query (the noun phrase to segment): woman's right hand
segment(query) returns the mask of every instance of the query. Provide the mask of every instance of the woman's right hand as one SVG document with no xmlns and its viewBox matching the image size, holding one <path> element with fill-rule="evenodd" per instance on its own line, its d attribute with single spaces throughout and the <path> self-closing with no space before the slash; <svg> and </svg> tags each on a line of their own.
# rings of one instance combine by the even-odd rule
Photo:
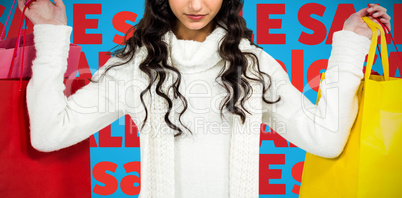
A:
<svg viewBox="0 0 402 198">
<path fill-rule="evenodd" d="M 372 31 L 363 20 L 362 18 L 363 16 L 367 16 L 372 20 L 377 23 L 379 23 L 372 17 L 378 18 L 388 29 L 392 29 L 390 23 L 391 17 L 387 14 L 387 10 L 383 7 L 378 4 L 369 4 L 369 7 L 361 9 L 361 10 L 353 14 L 345 21 L 343 29 L 346 30 L 352 31 L 363 36 L 365 36 L 370 39 L 371 39 L 372 35 Z"/>
<path fill-rule="evenodd" d="M 33 0 L 34 2 L 33 1 L 27 9 L 26 8 L 25 14 L 32 22 L 34 25 L 39 24 L 44 24 L 63 25 L 67 25 L 67 21 L 66 12 L 65 6 L 62 0 L 54 0 L 55 4 L 48 0 Z M 19 7 L 21 11 L 23 10 L 27 1 L 28 0 L 18 0 Z"/>
</svg>

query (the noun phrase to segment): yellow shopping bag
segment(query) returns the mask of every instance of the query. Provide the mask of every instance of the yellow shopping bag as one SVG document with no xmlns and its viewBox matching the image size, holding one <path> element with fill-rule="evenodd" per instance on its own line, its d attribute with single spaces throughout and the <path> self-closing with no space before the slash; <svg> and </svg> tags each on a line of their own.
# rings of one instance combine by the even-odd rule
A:
<svg viewBox="0 0 402 198">
<path fill-rule="evenodd" d="M 384 31 L 380 25 L 371 21 L 368 17 L 363 17 L 364 20 L 373 31 L 372 39 L 366 67 L 366 72 L 358 91 L 359 103 L 359 110 L 357 118 L 351 130 L 349 139 L 341 155 L 333 159 L 324 158 L 307 153 L 306 156 L 302 178 L 302 182 L 299 196 L 302 198 L 339 198 L 343 197 L 348 198 L 385 198 L 402 197 L 402 93 L 402 79 L 389 77 L 389 68 L 387 48 Z M 372 75 L 370 73 L 374 60 L 378 35 L 378 28 L 381 34 L 381 56 L 384 73 L 384 76 Z M 318 97 L 320 97 L 320 91 Z"/>
</svg>

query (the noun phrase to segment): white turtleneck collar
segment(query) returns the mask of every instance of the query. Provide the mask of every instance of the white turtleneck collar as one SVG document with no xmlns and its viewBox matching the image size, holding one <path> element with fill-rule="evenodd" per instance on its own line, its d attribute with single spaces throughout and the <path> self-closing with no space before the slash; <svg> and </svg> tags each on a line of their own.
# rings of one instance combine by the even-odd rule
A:
<svg viewBox="0 0 402 198">
<path fill-rule="evenodd" d="M 226 34 L 227 31 L 220 27 L 218 27 L 209 35 L 208 35 L 205 41 L 201 42 L 190 40 L 181 40 L 176 37 L 172 31 L 170 31 L 164 36 L 165 40 L 169 47 L 170 53 L 171 62 L 173 66 L 179 69 L 181 73 L 195 73 L 199 72 L 204 71 L 212 67 L 222 60 L 218 52 L 221 41 Z"/>
</svg>

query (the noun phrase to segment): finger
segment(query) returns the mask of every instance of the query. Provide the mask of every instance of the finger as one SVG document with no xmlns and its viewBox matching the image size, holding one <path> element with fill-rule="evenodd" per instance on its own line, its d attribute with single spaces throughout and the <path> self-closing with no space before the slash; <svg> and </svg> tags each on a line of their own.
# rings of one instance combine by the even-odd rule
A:
<svg viewBox="0 0 402 198">
<path fill-rule="evenodd" d="M 372 14 L 376 12 L 385 12 L 386 14 L 387 10 L 387 9 L 377 4 L 369 4 L 369 8 L 368 10 L 369 14 Z"/>
<path fill-rule="evenodd" d="M 18 6 L 21 11 L 23 10 L 25 6 L 26 0 L 18 0 Z"/>
<path fill-rule="evenodd" d="M 378 4 L 369 4 L 369 7 L 371 7 L 375 10 L 379 10 L 387 12 L 386 11 L 388 10 L 386 8 Z"/>
<path fill-rule="evenodd" d="M 374 5 L 373 8 L 372 12 L 372 16 L 378 19 L 390 30 L 391 30 L 390 19 L 391 21 L 391 16 L 388 15 L 386 11 L 387 11 L 386 9 L 378 5 Z M 377 10 L 379 11 L 376 11 Z"/>
<path fill-rule="evenodd" d="M 22 13 L 24 9 L 25 7 L 25 3 L 26 5 L 27 0 L 18 0 L 18 6 Z M 31 11 L 29 7 L 28 6 L 25 10 L 25 16 L 29 18 L 30 18 L 31 14 Z"/>
<path fill-rule="evenodd" d="M 391 17 L 385 12 L 381 11 L 379 11 L 372 14 L 372 16 L 376 18 L 384 18 L 390 20 Z"/>
<path fill-rule="evenodd" d="M 383 23 L 389 30 L 390 32 L 391 30 L 390 19 L 382 18 L 380 18 L 381 23 Z"/>
<path fill-rule="evenodd" d="M 54 0 L 55 4 L 57 7 L 61 7 L 61 8 L 65 7 L 65 6 L 62 0 Z"/>
<path fill-rule="evenodd" d="M 390 23 L 391 17 L 387 14 L 386 13 L 379 18 L 382 23 L 387 26 L 389 30 L 391 29 L 390 26 L 391 26 Z"/>
<path fill-rule="evenodd" d="M 374 22 L 378 22 L 377 21 L 374 17 L 370 16 L 368 16 L 369 19 Z"/>
<path fill-rule="evenodd" d="M 390 32 L 391 30 L 391 18 L 388 14 L 387 16 L 385 16 L 382 18 L 380 18 L 381 23 L 383 23 L 389 30 Z"/>
<path fill-rule="evenodd" d="M 355 13 L 357 14 L 357 15 L 361 17 L 366 16 L 369 14 L 368 9 L 369 8 L 364 8 Z"/>
</svg>

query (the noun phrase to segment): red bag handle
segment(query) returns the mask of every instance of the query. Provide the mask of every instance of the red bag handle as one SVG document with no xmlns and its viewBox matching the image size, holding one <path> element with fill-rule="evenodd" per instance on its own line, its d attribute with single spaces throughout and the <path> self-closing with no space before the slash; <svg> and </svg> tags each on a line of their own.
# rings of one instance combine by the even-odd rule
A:
<svg viewBox="0 0 402 198">
<path fill-rule="evenodd" d="M 19 90 L 21 91 L 22 82 L 23 64 L 24 53 L 25 51 L 26 31 L 29 20 L 25 15 L 26 8 L 28 8 L 32 2 L 36 1 L 34 0 L 28 0 L 25 4 L 25 6 L 23 10 L 21 19 L 20 24 L 19 31 L 13 54 L 12 62 L 11 62 L 8 78 L 11 78 L 11 75 L 15 60 L 19 50 L 19 46 L 21 33 L 24 22 L 25 20 L 25 25 L 24 34 L 22 51 L 21 60 L 22 60 L 21 63 L 20 83 Z"/>
</svg>

